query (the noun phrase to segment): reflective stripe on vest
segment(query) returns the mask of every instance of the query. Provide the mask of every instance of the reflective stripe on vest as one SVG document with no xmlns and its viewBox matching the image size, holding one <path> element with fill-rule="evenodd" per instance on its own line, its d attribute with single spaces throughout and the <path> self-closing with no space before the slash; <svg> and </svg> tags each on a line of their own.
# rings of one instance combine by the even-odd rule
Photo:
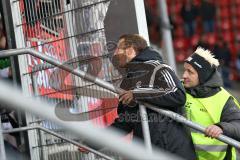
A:
<svg viewBox="0 0 240 160">
<path fill-rule="evenodd" d="M 215 152 L 222 152 L 226 151 L 228 146 L 226 145 L 204 145 L 197 144 L 196 143 L 195 148 L 196 151 L 200 151 Z"/>
<path fill-rule="evenodd" d="M 185 107 L 186 107 L 187 118 L 192 121 L 200 124 L 206 127 L 210 125 L 215 124 L 220 122 L 221 115 L 223 108 L 230 96 L 232 97 L 225 89 L 221 88 L 221 91 L 216 94 L 213 96 L 206 98 L 195 98 L 190 95 L 191 94 L 187 94 L 187 99 Z M 214 160 L 214 159 L 219 160 L 221 160 L 225 158 L 227 147 L 228 145 L 216 139 L 212 139 L 208 137 L 205 137 L 204 134 L 198 132 L 194 130 L 191 130 L 191 133 L 196 152 L 199 160 L 205 160 L 209 159 Z M 235 103 L 238 104 L 236 100 L 234 99 Z M 232 152 L 234 154 L 236 155 L 236 153 Z"/>
</svg>

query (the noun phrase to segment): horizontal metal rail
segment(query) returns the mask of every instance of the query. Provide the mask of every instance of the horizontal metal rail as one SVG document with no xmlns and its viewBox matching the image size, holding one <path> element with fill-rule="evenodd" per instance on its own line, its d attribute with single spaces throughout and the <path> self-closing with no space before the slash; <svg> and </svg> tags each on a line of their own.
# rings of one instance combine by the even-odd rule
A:
<svg viewBox="0 0 240 160">
<path fill-rule="evenodd" d="M 185 117 L 175 113 L 171 111 L 160 109 L 155 106 L 145 103 L 143 104 L 148 108 L 153 110 L 157 112 L 167 116 L 178 122 L 179 122 L 187 126 L 200 132 L 204 134 L 206 129 L 207 128 L 203 126 L 199 124 L 198 124 L 186 119 Z M 240 142 L 236 141 L 236 140 L 222 134 L 216 139 L 217 139 L 232 146 L 237 148 L 240 149 Z"/>
<path fill-rule="evenodd" d="M 40 53 L 32 49 L 12 49 L 10 50 L 5 50 L 0 52 L 0 57 L 13 56 L 25 54 L 29 54 L 31 55 L 47 62 L 62 69 L 71 73 L 77 76 L 83 78 L 81 79 L 87 80 L 96 84 L 101 87 L 105 88 L 115 93 L 120 93 L 124 91 L 123 89 L 116 87 L 105 81 L 104 81 L 101 79 L 86 73 L 78 69 L 79 70 L 74 70 L 71 66 L 66 63 L 62 63 L 55 59 L 46 55 Z M 151 149 L 151 147 L 149 147 L 149 144 L 151 144 L 150 136 L 148 131 L 149 129 L 148 124 L 146 121 L 142 121 L 144 135 L 144 139 L 146 146 L 150 151 Z M 140 111 L 141 116 L 145 116 L 143 115 L 145 114 Z"/>
<path fill-rule="evenodd" d="M 115 93 L 120 93 L 124 91 L 124 90 L 114 86 L 109 83 L 104 81 L 101 79 L 86 73 L 80 70 L 75 70 L 69 65 L 65 63 L 62 63 L 55 59 L 51 57 L 38 52 L 32 49 L 9 49 L 11 50 L 6 50 L 0 51 L 0 58 L 12 56 L 22 55 L 25 54 L 29 54 L 40 59 L 45 61 L 53 65 L 71 73 L 82 78 L 91 82 L 95 83 L 101 87 L 105 88 Z"/>
<path fill-rule="evenodd" d="M 145 147 L 139 142 L 127 143 L 120 138 L 121 134 L 112 129 L 106 129 L 96 128 L 92 123 L 86 122 L 77 123 L 71 122 L 66 122 L 58 119 L 55 113 L 54 107 L 44 102 L 39 101 L 39 100 L 23 96 L 22 91 L 18 90 L 6 82 L 0 81 L 0 86 L 1 90 L 0 95 L 0 102 L 6 104 L 6 106 L 16 109 L 20 109 L 44 118 L 49 120 L 55 123 L 64 128 L 68 132 L 83 138 L 87 141 L 94 144 L 106 147 L 124 157 L 127 159 L 132 159 L 136 160 L 143 159 L 153 159 L 164 160 L 169 159 L 173 160 L 180 159 L 175 156 L 165 152 L 160 149 L 155 150 L 155 149 L 151 152 L 147 151 Z"/>
<path fill-rule="evenodd" d="M 86 146 L 82 144 L 67 138 L 66 138 L 63 136 L 52 131 L 45 128 L 41 126 L 29 126 L 31 127 L 26 127 L 16 128 L 8 130 L 2 130 L 3 135 L 4 134 L 7 134 L 12 133 L 25 131 L 37 129 L 41 130 L 52 135 L 56 137 L 64 140 L 72 144 L 77 146 L 78 147 L 83 147 L 83 148 L 88 150 L 88 151 L 93 153 L 99 156 L 108 160 L 114 160 L 114 159 L 93 149 Z"/>
<path fill-rule="evenodd" d="M 75 70 L 71 67 L 52 58 L 48 56 L 31 49 L 12 49 L 10 50 L 6 50 L 0 51 L 0 58 L 19 55 L 24 54 L 30 54 L 35 57 L 39 58 L 51 64 L 55 65 L 60 68 L 70 72 L 71 73 L 84 79 L 94 83 L 101 87 L 102 87 L 111 91 L 118 94 L 124 91 L 124 90 L 111 84 L 111 83 L 105 81 L 99 78 L 95 77 L 80 70 Z M 184 117 L 174 112 L 166 110 L 160 109 L 157 107 L 149 104 L 144 103 L 146 107 L 155 111 L 161 114 L 171 118 L 178 122 L 185 124 L 185 125 L 198 131 L 204 133 L 206 129 L 206 127 L 188 120 Z M 239 149 L 240 149 L 240 142 L 237 141 L 233 139 L 222 134 L 216 139 L 217 139 L 221 141 Z"/>
</svg>

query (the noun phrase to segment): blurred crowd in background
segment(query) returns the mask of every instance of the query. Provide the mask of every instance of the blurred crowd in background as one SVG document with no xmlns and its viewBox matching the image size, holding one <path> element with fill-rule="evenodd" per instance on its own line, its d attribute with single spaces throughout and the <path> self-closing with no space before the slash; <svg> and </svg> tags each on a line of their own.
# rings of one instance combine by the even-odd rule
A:
<svg viewBox="0 0 240 160">
<path fill-rule="evenodd" d="M 209 0 L 166 0 L 169 18 L 170 20 L 176 61 L 181 64 L 189 55 L 193 53 L 197 46 L 200 46 L 210 50 L 214 53 L 221 63 L 220 68 L 224 82 L 224 86 L 230 88 L 232 87 L 231 82 L 240 80 L 240 9 L 240 0 L 223 0 L 219 1 Z M 145 0 L 145 6 L 150 39 L 151 42 L 161 48 L 162 43 L 161 30 L 160 28 L 164 26 L 159 15 L 157 0 Z"/>
</svg>

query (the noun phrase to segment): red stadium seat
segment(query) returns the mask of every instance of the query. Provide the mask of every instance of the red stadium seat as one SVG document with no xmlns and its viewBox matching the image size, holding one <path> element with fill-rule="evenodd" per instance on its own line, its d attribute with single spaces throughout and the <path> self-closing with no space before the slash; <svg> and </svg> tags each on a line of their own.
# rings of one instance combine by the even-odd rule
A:
<svg viewBox="0 0 240 160">
<path fill-rule="evenodd" d="M 171 0 L 166 0 L 167 5 L 168 7 L 171 3 Z M 149 0 L 145 0 L 147 1 Z"/>
<path fill-rule="evenodd" d="M 206 35 L 208 44 L 211 46 L 214 46 L 216 42 L 217 38 L 216 40 L 216 34 L 214 33 L 210 33 Z"/>
<path fill-rule="evenodd" d="M 197 6 L 200 6 L 201 2 L 201 0 L 193 0 L 193 4 Z"/>
<path fill-rule="evenodd" d="M 230 45 L 229 43 L 229 48 L 231 53 L 231 57 L 235 57 L 237 52 L 236 46 L 232 43 Z"/>
<path fill-rule="evenodd" d="M 236 10 L 237 6 L 232 6 L 230 9 L 230 14 L 232 18 L 235 18 L 236 17 L 238 13 L 237 12 L 239 11 Z"/>
<path fill-rule="evenodd" d="M 240 42 L 240 29 L 239 32 L 235 33 L 235 40 L 239 42 Z M 240 43 L 238 43 L 239 45 L 239 50 L 240 48 Z"/>
<path fill-rule="evenodd" d="M 175 15 L 175 19 L 173 20 L 175 20 L 175 24 L 178 25 L 183 25 L 184 23 L 184 22 L 181 16 L 178 14 L 179 15 Z"/>
<path fill-rule="evenodd" d="M 231 19 L 226 19 L 222 20 L 222 22 L 220 24 L 220 28 L 223 30 L 230 30 L 232 28 L 232 24 L 230 20 Z"/>
<path fill-rule="evenodd" d="M 200 35 L 196 34 L 192 36 L 191 41 L 191 45 L 193 46 L 197 46 L 198 43 L 200 38 Z"/>
<path fill-rule="evenodd" d="M 182 3 L 175 3 L 175 5 L 170 7 L 172 7 L 171 13 L 173 13 L 177 15 L 179 15 L 181 11 L 182 5 Z"/>
<path fill-rule="evenodd" d="M 239 19 L 240 17 L 240 11 L 239 13 L 240 9 L 240 5 L 239 3 L 236 7 L 236 15 Z"/>
<path fill-rule="evenodd" d="M 237 19 L 235 23 L 235 29 L 236 29 L 240 31 L 240 20 Z"/>
<path fill-rule="evenodd" d="M 224 7 L 229 5 L 230 4 L 229 0 L 220 0 L 215 3 L 218 4 L 220 7 Z"/>
<path fill-rule="evenodd" d="M 157 6 L 157 0 L 148 0 L 146 1 L 150 6 L 151 8 L 155 8 L 153 7 Z"/>
<path fill-rule="evenodd" d="M 174 35 L 177 39 L 177 36 L 179 38 L 180 37 L 184 37 L 185 36 L 185 32 L 183 27 L 182 26 L 178 26 L 178 28 L 177 26 L 175 30 L 174 28 Z"/>
<path fill-rule="evenodd" d="M 184 38 L 178 38 L 174 40 L 174 48 L 178 50 L 185 50 L 187 47 L 187 40 Z"/>
<path fill-rule="evenodd" d="M 176 50 L 175 53 L 176 53 L 175 56 L 176 61 L 180 63 L 183 62 L 185 62 L 183 61 L 187 58 L 186 55 L 186 51 L 184 50 Z"/>
<path fill-rule="evenodd" d="M 226 42 L 231 43 L 233 42 L 234 38 L 233 32 L 230 31 L 226 31 L 221 34 L 223 34 L 223 38 Z"/>
<path fill-rule="evenodd" d="M 235 4 L 237 5 L 240 5 L 240 0 L 235 0 Z"/>
<path fill-rule="evenodd" d="M 230 12 L 231 14 L 230 9 L 229 7 L 224 7 L 220 9 L 220 15 L 221 19 L 227 18 L 231 17 L 231 16 Z"/>
</svg>

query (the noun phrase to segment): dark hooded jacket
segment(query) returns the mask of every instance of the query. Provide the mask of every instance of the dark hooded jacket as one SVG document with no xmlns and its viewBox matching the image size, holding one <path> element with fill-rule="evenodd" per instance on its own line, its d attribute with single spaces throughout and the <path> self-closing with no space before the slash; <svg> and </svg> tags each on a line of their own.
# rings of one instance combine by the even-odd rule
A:
<svg viewBox="0 0 240 160">
<path fill-rule="evenodd" d="M 221 114 L 220 122 L 215 125 L 217 125 L 222 128 L 223 132 L 223 134 L 237 140 L 238 141 L 240 141 L 240 111 L 239 107 L 235 104 L 233 97 L 230 97 L 224 106 L 223 110 Z M 210 79 L 206 82 L 194 88 L 186 89 L 186 92 L 197 98 L 205 98 L 210 97 L 221 91 L 222 81 L 221 77 L 218 71 L 216 71 Z M 229 159 L 230 152 L 228 152 L 226 157 L 229 157 L 225 159 Z"/>
<path fill-rule="evenodd" d="M 171 110 L 179 114 L 184 114 L 183 110 L 186 99 L 184 88 L 172 69 L 167 65 L 162 63 L 162 59 L 158 52 L 155 51 L 150 48 L 147 48 L 138 54 L 127 66 L 127 73 L 121 84 L 121 88 L 133 91 L 135 101 L 139 100 L 154 105 L 158 108 Z M 193 144 L 190 135 L 190 133 L 183 125 L 149 109 L 147 109 L 151 140 L 153 145 L 190 160 L 196 159 Z M 143 139 L 141 120 L 139 112 L 139 106 L 137 103 L 133 103 L 127 106 L 119 103 L 118 110 L 118 116 L 119 116 L 111 126 L 123 130 L 128 133 L 133 132 L 133 137 Z"/>
</svg>

